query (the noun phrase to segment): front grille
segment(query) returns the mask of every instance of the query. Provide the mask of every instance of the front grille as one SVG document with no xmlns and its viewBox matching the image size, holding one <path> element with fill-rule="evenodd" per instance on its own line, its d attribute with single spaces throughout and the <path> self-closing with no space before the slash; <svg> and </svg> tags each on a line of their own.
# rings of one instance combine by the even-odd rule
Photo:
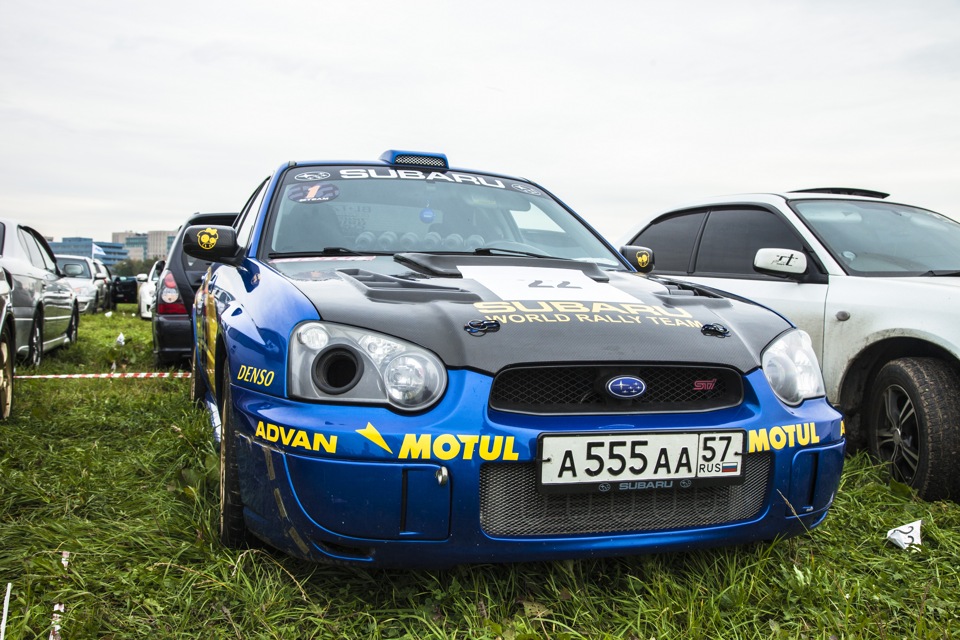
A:
<svg viewBox="0 0 960 640">
<path fill-rule="evenodd" d="M 482 466 L 480 477 L 480 516 L 482 529 L 490 535 L 512 537 L 581 534 L 627 533 L 712 526 L 748 520 L 757 516 L 763 508 L 771 473 L 771 458 L 768 452 L 744 455 L 744 480 L 743 484 L 685 489 L 659 489 L 582 494 L 540 494 L 536 488 L 536 463 L 493 463 Z"/>
<path fill-rule="evenodd" d="M 535 414 L 584 414 L 705 411 L 738 405 L 742 399 L 743 389 L 741 375 L 731 369 L 714 367 L 664 366 L 663 365 L 590 365 L 538 367 L 518 367 L 504 370 L 495 377 L 490 396 L 490 407 L 501 411 Z M 628 400 L 612 398 L 605 389 L 608 380 L 621 375 L 635 376 L 643 380 L 648 390 L 639 397 Z"/>
</svg>

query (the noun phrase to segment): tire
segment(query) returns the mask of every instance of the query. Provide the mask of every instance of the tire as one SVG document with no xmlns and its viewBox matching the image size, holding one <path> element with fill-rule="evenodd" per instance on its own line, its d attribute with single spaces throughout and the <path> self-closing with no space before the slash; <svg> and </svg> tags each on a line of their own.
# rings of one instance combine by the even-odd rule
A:
<svg viewBox="0 0 960 640">
<path fill-rule="evenodd" d="M 239 549 L 248 547 L 248 534 L 243 516 L 243 505 L 239 485 L 239 472 L 236 449 L 237 445 L 233 422 L 232 394 L 230 388 L 229 365 L 224 361 L 223 368 L 223 391 L 224 397 L 221 415 L 220 464 L 220 506 L 219 533 L 220 541 L 225 547 Z"/>
<path fill-rule="evenodd" d="M 13 333 L 9 324 L 4 324 L 0 333 L 0 420 L 4 420 L 11 416 L 13 400 L 14 372 L 14 363 L 16 351 Z"/>
<path fill-rule="evenodd" d="M 194 349 L 191 360 L 191 376 L 190 399 L 193 404 L 201 408 L 205 407 L 205 398 L 207 390 L 207 386 L 203 379 L 201 370 L 200 370 L 196 356 L 196 349 Z"/>
<path fill-rule="evenodd" d="M 28 354 L 26 360 L 26 364 L 31 367 L 36 368 L 40 366 L 43 358 L 43 335 L 42 314 L 37 312 L 30 330 Z"/>
<path fill-rule="evenodd" d="M 879 371 L 869 395 L 867 418 L 867 438 L 871 455 L 886 466 L 893 478 L 914 488 L 922 499 L 931 501 L 950 498 L 960 499 L 960 399 L 956 394 L 960 381 L 956 372 L 943 361 L 931 358 L 902 358 L 888 363 Z"/>
<path fill-rule="evenodd" d="M 78 309 L 75 307 L 73 311 L 67 331 L 67 336 L 70 345 L 76 344 L 78 340 L 80 316 Z"/>
</svg>

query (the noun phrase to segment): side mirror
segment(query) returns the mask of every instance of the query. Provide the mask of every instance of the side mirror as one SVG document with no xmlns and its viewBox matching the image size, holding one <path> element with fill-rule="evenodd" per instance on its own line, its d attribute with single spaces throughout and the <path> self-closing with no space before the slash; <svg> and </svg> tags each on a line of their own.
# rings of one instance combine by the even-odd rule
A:
<svg viewBox="0 0 960 640">
<path fill-rule="evenodd" d="M 626 259 L 638 272 L 646 274 L 654 271 L 654 255 L 652 250 L 646 247 L 631 245 L 625 245 L 620 248 L 620 252 Z"/>
<path fill-rule="evenodd" d="M 795 250 L 776 248 L 762 248 L 757 251 L 754 261 L 754 268 L 758 273 L 782 277 L 793 277 L 805 275 L 807 269 L 807 258 L 803 252 Z"/>
<path fill-rule="evenodd" d="M 143 273 L 139 273 L 136 277 L 137 281 L 141 283 L 146 281 L 147 279 L 147 274 Z"/>
<path fill-rule="evenodd" d="M 184 232 L 182 244 L 183 251 L 192 257 L 211 262 L 217 262 L 236 265 L 241 261 L 238 256 L 239 248 L 237 243 L 235 230 L 232 226 L 218 225 L 206 226 L 202 225 L 191 225 Z"/>
</svg>

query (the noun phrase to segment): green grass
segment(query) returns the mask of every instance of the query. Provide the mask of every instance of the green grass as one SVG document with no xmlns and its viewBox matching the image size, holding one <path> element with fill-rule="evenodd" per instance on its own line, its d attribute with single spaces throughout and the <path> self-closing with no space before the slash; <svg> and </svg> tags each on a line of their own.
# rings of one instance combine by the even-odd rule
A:
<svg viewBox="0 0 960 640">
<path fill-rule="evenodd" d="M 66 605 L 59 623 L 64 638 L 497 638 L 506 640 L 584 638 L 960 638 L 960 506 L 952 502 L 924 503 L 889 485 L 862 455 L 848 461 L 838 499 L 825 523 L 808 535 L 783 541 L 714 550 L 613 559 L 459 567 L 444 571 L 370 571 L 306 564 L 266 550 L 228 551 L 215 542 L 217 459 L 206 417 L 188 402 L 188 379 L 16 380 L 13 416 L 0 426 L 0 591 L 13 584 L 6 638 L 48 638 L 55 603 Z M 133 317 L 134 305 L 123 305 L 115 314 L 83 317 L 78 345 L 49 354 L 38 373 L 65 373 L 150 370 L 150 324 Z M 914 551 L 901 550 L 884 540 L 887 529 L 922 518 L 923 546 Z M 122 331 L 124 347 L 115 343 Z"/>
</svg>

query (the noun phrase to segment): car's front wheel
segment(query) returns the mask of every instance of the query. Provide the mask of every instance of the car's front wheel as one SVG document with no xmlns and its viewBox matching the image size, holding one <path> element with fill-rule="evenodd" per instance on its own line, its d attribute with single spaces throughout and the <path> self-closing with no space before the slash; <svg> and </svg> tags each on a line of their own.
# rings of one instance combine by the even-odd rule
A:
<svg viewBox="0 0 960 640">
<path fill-rule="evenodd" d="M 5 419 L 9 417 L 12 411 L 14 375 L 14 362 L 16 350 L 13 332 L 6 322 L 0 331 L 0 419 Z"/>
<path fill-rule="evenodd" d="M 75 307 L 72 313 L 70 323 L 67 330 L 67 337 L 70 345 L 76 344 L 78 340 L 80 316 L 78 308 Z"/>
<path fill-rule="evenodd" d="M 26 363 L 30 366 L 35 368 L 39 366 L 42 360 L 43 354 L 43 321 L 41 313 L 38 311 L 34 318 L 30 331 L 28 345 L 28 353 Z"/>
<path fill-rule="evenodd" d="M 871 454 L 888 468 L 893 478 L 913 487 L 922 499 L 931 500 L 950 498 L 960 499 L 960 399 L 956 394 L 960 381 L 956 372 L 943 361 L 931 358 L 901 358 L 887 363 L 877 375 L 868 400 L 868 443 Z"/>
<path fill-rule="evenodd" d="M 223 362 L 223 403 L 221 411 L 220 466 L 220 508 L 219 535 L 221 543 L 228 548 L 243 548 L 247 546 L 248 535 L 243 516 L 243 507 L 239 484 L 239 471 L 236 448 L 237 444 L 234 429 L 233 406 L 228 362 Z"/>
</svg>

